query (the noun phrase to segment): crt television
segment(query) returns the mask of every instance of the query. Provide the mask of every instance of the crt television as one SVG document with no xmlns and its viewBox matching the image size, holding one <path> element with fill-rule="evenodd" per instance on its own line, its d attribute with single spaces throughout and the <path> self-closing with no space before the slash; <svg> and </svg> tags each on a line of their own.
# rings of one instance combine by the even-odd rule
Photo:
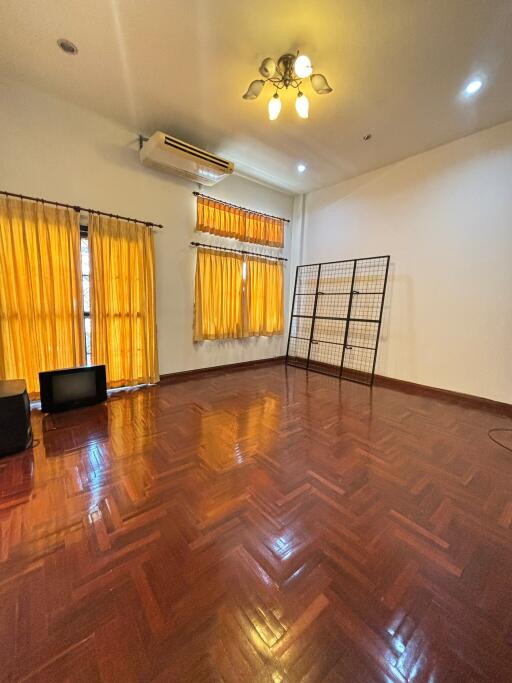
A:
<svg viewBox="0 0 512 683">
<path fill-rule="evenodd" d="M 39 372 L 41 404 L 41 411 L 51 413 L 101 403 L 107 399 L 106 386 L 106 376 L 105 365 L 94 365 L 81 367 Z"/>
</svg>

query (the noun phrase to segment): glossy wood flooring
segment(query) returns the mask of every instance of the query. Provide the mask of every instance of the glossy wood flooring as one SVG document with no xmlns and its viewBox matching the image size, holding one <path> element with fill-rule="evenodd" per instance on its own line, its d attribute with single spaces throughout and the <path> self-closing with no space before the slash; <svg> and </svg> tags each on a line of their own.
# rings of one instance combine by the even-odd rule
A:
<svg viewBox="0 0 512 683">
<path fill-rule="evenodd" d="M 32 451 L 0 461 L 0 635 L 1 680 L 60 681 L 340 681 L 368 683 L 372 681 L 512 681 L 512 456 L 487 438 L 487 429 L 512 425 L 510 419 L 443 400 L 414 396 L 377 386 L 373 389 L 278 364 L 207 376 L 175 384 L 116 394 L 106 405 L 46 418 L 32 414 L 37 445 Z"/>
</svg>

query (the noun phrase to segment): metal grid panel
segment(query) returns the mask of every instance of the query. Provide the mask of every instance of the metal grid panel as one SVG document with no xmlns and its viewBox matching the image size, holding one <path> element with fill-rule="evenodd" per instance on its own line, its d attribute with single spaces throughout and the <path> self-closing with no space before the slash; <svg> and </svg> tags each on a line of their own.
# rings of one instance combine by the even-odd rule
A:
<svg viewBox="0 0 512 683">
<path fill-rule="evenodd" d="M 292 337 L 305 339 L 309 341 L 311 334 L 312 318 L 306 318 L 294 317 L 292 320 L 292 324 L 291 328 L 290 333 Z"/>
<path fill-rule="evenodd" d="M 323 372 L 337 376 L 339 372 L 343 351 L 342 345 L 319 341 L 313 341 L 311 345 L 310 357 L 308 367 L 310 369 L 316 369 Z"/>
<path fill-rule="evenodd" d="M 313 313 L 314 306 L 315 300 L 315 295 L 297 294 L 294 301 L 293 316 L 307 316 L 312 317 Z"/>
<path fill-rule="evenodd" d="M 300 367 L 305 367 L 307 363 L 311 335 L 312 323 L 312 318 L 292 317 L 290 329 L 290 334 L 287 361 L 289 364 L 296 365 Z"/>
<path fill-rule="evenodd" d="M 319 292 L 323 293 L 338 294 L 343 294 L 350 295 L 354 265 L 353 261 L 341 262 L 325 263 L 321 265 L 319 284 Z"/>
<path fill-rule="evenodd" d="M 378 329 L 378 323 L 370 323 L 351 320 L 349 324 L 347 339 L 347 345 L 350 346 L 363 347 L 374 351 L 377 345 Z"/>
<path fill-rule="evenodd" d="M 311 294 L 315 295 L 316 293 L 319 265 L 314 265 L 310 266 L 302 266 L 298 267 L 296 285 L 296 294 Z"/>
<path fill-rule="evenodd" d="M 346 318 L 348 313 L 348 306 L 350 297 L 349 294 L 343 295 L 319 293 L 318 298 L 316 316 L 331 318 Z"/>
<path fill-rule="evenodd" d="M 313 339 L 316 341 L 321 341 L 343 345 L 345 337 L 345 332 L 346 322 L 342 320 L 335 320 L 319 318 L 315 318 L 314 325 L 314 332 Z"/>
<path fill-rule="evenodd" d="M 309 338 L 308 340 L 290 337 L 288 346 L 287 363 L 291 365 L 296 365 L 300 367 L 306 367 L 307 363 L 310 344 Z"/>
<path fill-rule="evenodd" d="M 379 318 L 381 301 L 381 295 L 379 294 L 360 293 L 356 291 L 353 295 L 352 303 L 351 318 L 361 320 L 372 320 L 377 322 Z"/>
<path fill-rule="evenodd" d="M 346 321 L 342 320 L 315 317 L 313 331 L 309 364 L 309 369 L 315 369 L 329 374 L 338 375 L 342 357 L 345 337 Z"/>
<path fill-rule="evenodd" d="M 370 384 L 372 380 L 373 368 L 374 351 L 372 350 L 356 347 L 346 346 L 343 361 L 343 365 L 341 369 L 341 378 Z"/>
<path fill-rule="evenodd" d="M 356 262 L 356 269 L 354 283 L 354 291 L 366 292 L 383 293 L 386 284 L 389 256 L 366 259 L 358 259 Z"/>
<path fill-rule="evenodd" d="M 301 266 L 297 269 L 287 354 L 287 363 L 367 384 L 373 383 L 375 366 L 389 263 L 389 256 L 349 260 Z"/>
</svg>

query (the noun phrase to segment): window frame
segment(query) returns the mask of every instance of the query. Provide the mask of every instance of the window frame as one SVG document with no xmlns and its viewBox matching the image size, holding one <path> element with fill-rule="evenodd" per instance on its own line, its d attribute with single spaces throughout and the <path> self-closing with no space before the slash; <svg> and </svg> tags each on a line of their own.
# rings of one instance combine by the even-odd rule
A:
<svg viewBox="0 0 512 683">
<path fill-rule="evenodd" d="M 80 224 L 80 261 L 82 292 L 83 333 L 84 338 L 85 360 L 85 366 L 92 366 L 92 338 L 91 325 L 92 325 L 90 308 L 91 304 L 90 293 L 90 260 L 89 263 L 89 274 L 84 274 L 82 254 L 82 239 L 87 245 L 87 255 L 88 261 L 90 256 L 89 249 L 88 224 L 81 221 Z M 85 280 L 87 280 L 87 290 L 89 294 L 89 310 L 86 311 L 85 304 Z M 87 321 L 89 321 L 89 332 L 87 329 Z"/>
</svg>

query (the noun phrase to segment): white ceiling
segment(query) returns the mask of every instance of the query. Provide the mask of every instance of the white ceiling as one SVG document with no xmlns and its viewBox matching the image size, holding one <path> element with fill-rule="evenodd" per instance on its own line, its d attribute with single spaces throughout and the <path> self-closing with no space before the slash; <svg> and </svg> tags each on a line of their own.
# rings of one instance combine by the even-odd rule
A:
<svg viewBox="0 0 512 683">
<path fill-rule="evenodd" d="M 0 7 L 0 75 L 39 87 L 133 127 L 134 133 L 164 131 L 234 160 L 240 172 L 293 192 L 308 191 L 365 172 L 512 118 L 512 0 L 279 0 L 47 0 L 2 0 Z M 240 98 L 250 81 L 258 77 L 257 68 L 262 58 L 300 49 L 311 57 L 315 69 L 325 74 L 335 92 L 320 97 L 312 92 L 309 83 L 305 89 L 311 103 L 309 120 L 299 120 L 295 113 L 292 93 L 285 94 L 281 117 L 269 123 L 266 110 L 271 91 L 264 90 L 256 102 Z M 486 77 L 486 88 L 471 100 L 460 98 L 461 88 L 474 73 Z M 79 46 L 79 55 L 70 58 L 56 47 L 57 38 L 67 38 Z M 305 161 L 309 170 L 301 176 L 295 169 L 297 161 Z M 361 140 L 368 131 L 374 136 L 368 143 Z"/>
</svg>

